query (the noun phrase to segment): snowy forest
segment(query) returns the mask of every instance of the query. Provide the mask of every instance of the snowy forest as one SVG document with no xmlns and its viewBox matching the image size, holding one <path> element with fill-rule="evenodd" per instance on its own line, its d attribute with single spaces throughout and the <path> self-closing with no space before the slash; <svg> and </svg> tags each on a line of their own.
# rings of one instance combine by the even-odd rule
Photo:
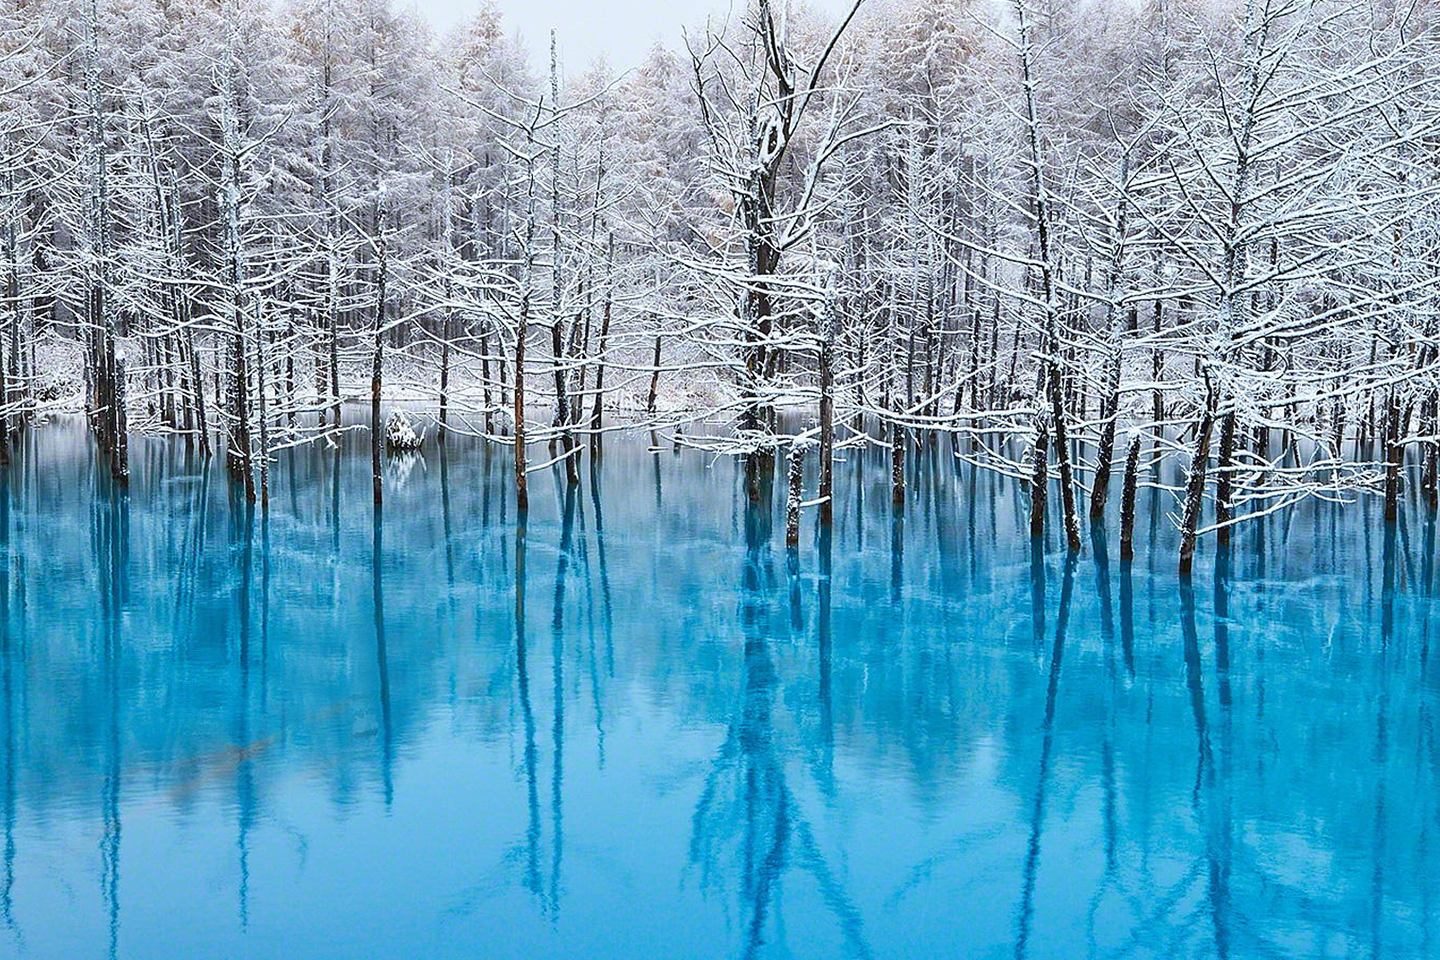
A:
<svg viewBox="0 0 1440 960">
<path fill-rule="evenodd" d="M 650 428 L 655 440 L 742 458 L 752 502 L 789 483 L 789 538 L 804 508 L 830 523 L 831 464 L 847 447 L 888 449 L 895 509 L 905 508 L 905 459 L 928 446 L 1022 484 L 1038 534 L 1055 495 L 1070 551 L 1082 549 L 1082 529 L 1116 515 L 1122 557 L 1132 549 L 1136 487 L 1167 485 L 1184 573 L 1198 545 L 1306 498 L 1382 497 L 1391 521 L 1408 501 L 1433 511 L 1440 486 L 1440 58 L 1433 5 L 1402 0 L 865 0 L 832 17 L 780 0 L 753 0 L 656 46 L 634 70 L 560 62 L 565 32 L 522 46 L 491 1 L 446 36 L 388 0 L 3 0 L 0 16 L 0 459 L 19 433 L 54 410 L 83 410 L 114 481 L 126 483 L 130 436 L 167 433 L 224 462 L 247 499 L 265 505 L 277 452 L 368 430 L 377 502 L 385 447 L 440 443 L 455 432 L 513 448 L 516 505 L 526 507 L 528 474 L 555 465 L 575 484 L 613 429 Z M 819 459 L 818 490 L 801 490 L 806 453 Z"/>
</svg>

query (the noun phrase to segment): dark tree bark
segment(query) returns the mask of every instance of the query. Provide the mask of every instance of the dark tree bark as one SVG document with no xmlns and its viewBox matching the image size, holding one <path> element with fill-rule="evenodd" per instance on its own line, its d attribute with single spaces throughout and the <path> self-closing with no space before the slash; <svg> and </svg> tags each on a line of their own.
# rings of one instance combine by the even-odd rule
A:
<svg viewBox="0 0 1440 960">
<path fill-rule="evenodd" d="M 805 456 L 804 446 L 797 442 L 791 445 L 788 469 L 788 488 L 786 522 L 786 546 L 793 550 L 799 546 L 801 505 L 803 497 L 803 468 Z"/>
<path fill-rule="evenodd" d="M 1030 514 L 1030 533 L 1033 540 L 1043 539 L 1048 491 L 1048 426 L 1043 416 L 1037 418 L 1032 458 L 1033 465 L 1030 486 L 1031 509 Z"/>
<path fill-rule="evenodd" d="M 1128 561 L 1134 558 L 1134 536 L 1136 512 L 1136 501 L 1138 477 L 1138 466 L 1141 442 L 1138 432 L 1130 440 L 1125 463 L 1122 492 L 1120 538 L 1120 557 L 1122 561 Z"/>
</svg>

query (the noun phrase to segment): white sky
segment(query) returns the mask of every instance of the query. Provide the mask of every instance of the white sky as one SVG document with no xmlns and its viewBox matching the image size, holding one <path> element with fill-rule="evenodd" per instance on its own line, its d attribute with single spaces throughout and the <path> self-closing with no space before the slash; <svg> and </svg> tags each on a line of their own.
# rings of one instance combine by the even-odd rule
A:
<svg viewBox="0 0 1440 960">
<path fill-rule="evenodd" d="M 636 65 L 657 39 L 675 48 L 680 44 L 681 28 L 702 25 L 707 13 L 723 16 L 727 8 L 727 0 L 496 0 L 507 25 L 507 32 L 521 34 L 534 66 L 540 69 L 547 60 L 550 29 L 557 29 L 560 52 L 566 73 L 579 73 L 601 54 L 619 71 Z M 479 5 L 477 0 L 410 0 L 414 7 L 441 32 L 464 20 Z M 808 6 L 835 12 L 846 6 L 846 0 L 808 0 Z"/>
</svg>

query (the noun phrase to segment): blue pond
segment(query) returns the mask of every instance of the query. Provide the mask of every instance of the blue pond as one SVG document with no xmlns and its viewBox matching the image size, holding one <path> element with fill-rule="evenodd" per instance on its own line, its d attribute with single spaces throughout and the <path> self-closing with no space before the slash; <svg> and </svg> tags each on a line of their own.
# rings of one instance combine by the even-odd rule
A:
<svg viewBox="0 0 1440 960">
<path fill-rule="evenodd" d="M 280 454 L 268 516 L 235 501 L 218 463 L 204 467 L 173 439 L 136 439 L 130 493 L 112 493 L 78 422 L 30 430 L 0 488 L 5 574 L 0 579 L 0 815 L 0 956 L 37 958 L 1440 957 L 1440 666 L 1434 653 L 1436 528 L 1420 508 L 1387 533 L 1376 501 L 1310 502 L 1245 525 L 1226 559 L 1206 539 L 1192 592 L 1175 579 L 1171 493 L 1144 488 L 1135 565 L 1106 562 L 1094 542 L 1068 564 L 1058 537 L 1032 555 L 1024 496 L 1013 481 L 958 465 L 946 440 L 910 460 L 910 499 L 902 518 L 890 506 L 887 453 L 842 451 L 833 536 L 821 539 L 810 510 L 796 557 L 784 550 L 780 490 L 765 515 L 747 509 L 737 464 L 693 450 L 651 452 L 649 435 L 614 436 L 572 492 L 550 468 L 534 473 L 527 525 L 517 529 L 507 451 L 460 438 L 388 467 L 383 512 L 372 511 L 366 436 Z"/>
</svg>

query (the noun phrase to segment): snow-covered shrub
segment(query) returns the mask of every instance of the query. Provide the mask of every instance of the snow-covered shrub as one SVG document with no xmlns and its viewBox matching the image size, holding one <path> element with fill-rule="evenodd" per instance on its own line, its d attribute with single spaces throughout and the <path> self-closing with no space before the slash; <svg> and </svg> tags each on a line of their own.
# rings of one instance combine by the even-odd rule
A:
<svg viewBox="0 0 1440 960">
<path fill-rule="evenodd" d="M 393 411 L 388 419 L 385 430 L 385 441 L 387 449 L 392 452 L 418 450 L 422 442 L 422 437 L 413 427 L 408 417 L 401 411 Z"/>
</svg>

